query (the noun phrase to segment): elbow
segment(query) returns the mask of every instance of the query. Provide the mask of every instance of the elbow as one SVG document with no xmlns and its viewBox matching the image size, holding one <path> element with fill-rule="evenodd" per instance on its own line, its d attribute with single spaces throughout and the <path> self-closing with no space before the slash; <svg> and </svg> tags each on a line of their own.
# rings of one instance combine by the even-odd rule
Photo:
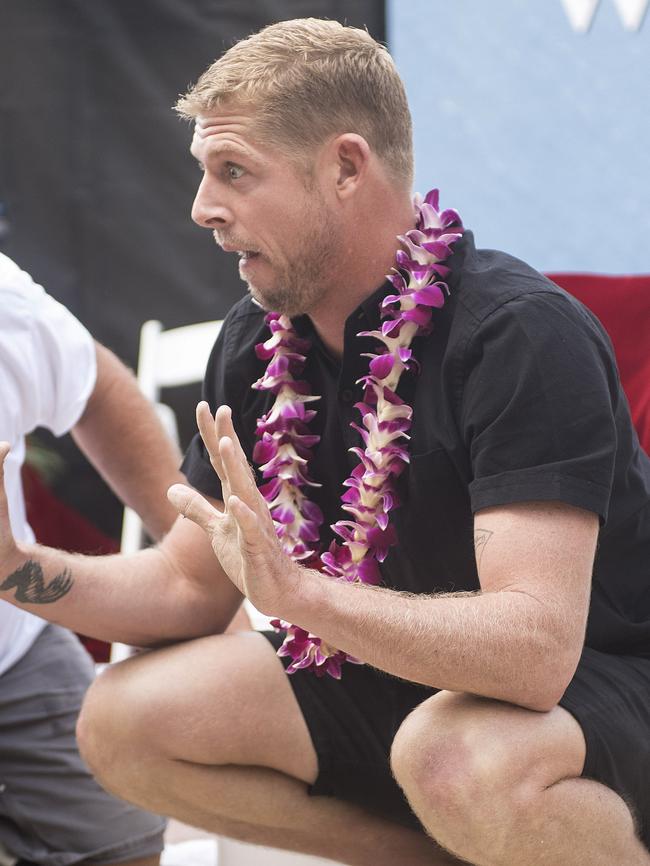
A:
<svg viewBox="0 0 650 866">
<path fill-rule="evenodd" d="M 553 642 L 526 671 L 526 682 L 524 692 L 516 702 L 524 708 L 539 712 L 549 712 L 559 703 L 574 675 L 578 665 L 581 653 L 581 647 L 569 646 L 558 646 L 558 642 Z"/>
<path fill-rule="evenodd" d="M 518 682 L 522 689 L 515 702 L 524 708 L 539 712 L 548 712 L 557 706 L 574 676 L 582 654 L 586 628 L 586 615 L 577 617 L 567 615 L 562 608 L 550 609 L 537 606 L 533 616 L 529 617 L 520 634 L 522 641 L 519 647 L 520 664 Z"/>
</svg>

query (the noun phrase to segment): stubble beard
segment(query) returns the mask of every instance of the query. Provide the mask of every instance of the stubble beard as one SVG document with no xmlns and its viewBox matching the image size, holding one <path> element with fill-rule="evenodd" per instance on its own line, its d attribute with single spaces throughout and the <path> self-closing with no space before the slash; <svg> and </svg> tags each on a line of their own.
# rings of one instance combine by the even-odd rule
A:
<svg viewBox="0 0 650 866">
<path fill-rule="evenodd" d="M 248 289 L 251 295 L 264 309 L 292 317 L 313 311 L 317 306 L 325 301 L 331 284 L 337 258 L 342 248 L 342 234 L 328 210 L 314 201 L 304 221 L 302 239 L 296 245 L 296 249 L 303 251 L 277 272 L 273 285 L 262 290 L 248 282 Z"/>
</svg>

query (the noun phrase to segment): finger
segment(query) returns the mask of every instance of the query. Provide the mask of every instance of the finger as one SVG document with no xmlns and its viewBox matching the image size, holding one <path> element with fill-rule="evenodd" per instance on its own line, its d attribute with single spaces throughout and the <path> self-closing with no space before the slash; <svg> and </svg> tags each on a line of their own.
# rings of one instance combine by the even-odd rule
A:
<svg viewBox="0 0 650 866">
<path fill-rule="evenodd" d="M 256 487 L 255 479 L 245 453 L 241 446 L 240 442 L 232 422 L 232 409 L 226 405 L 220 405 L 215 415 L 214 424 L 217 438 L 220 444 L 228 440 L 233 448 L 228 453 L 234 453 L 236 459 L 246 470 L 246 475 L 236 474 L 245 483 L 244 479 L 249 479 L 251 487 Z M 224 500 L 227 500 L 229 494 L 233 492 L 232 485 L 232 479 L 229 475 L 223 460 L 220 447 L 219 449 L 224 475 L 227 480 L 227 488 L 224 492 Z"/>
<path fill-rule="evenodd" d="M 221 459 L 219 452 L 219 443 L 214 420 L 207 402 L 202 401 L 197 405 L 196 412 L 196 418 L 199 431 L 209 456 L 212 465 L 220 479 L 223 485 L 225 481 L 225 477 Z M 226 499 L 229 491 L 223 490 L 223 498 Z"/>
<path fill-rule="evenodd" d="M 238 437 L 232 422 L 232 411 L 230 407 L 226 405 L 221 405 L 217 410 L 215 417 L 215 426 L 218 438 L 227 437 L 232 440 L 235 452 L 240 460 L 248 464 L 247 456 L 242 448 Z"/>
<path fill-rule="evenodd" d="M 167 498 L 182 516 L 192 520 L 210 536 L 212 536 L 216 522 L 219 518 L 220 514 L 207 500 L 196 491 L 184 484 L 174 484 L 167 490 Z"/>
<path fill-rule="evenodd" d="M 262 506 L 267 509 L 266 504 L 258 490 L 250 467 L 241 449 L 237 450 L 233 441 L 228 437 L 222 437 L 220 441 L 220 453 L 224 470 L 231 492 L 240 498 L 251 508 L 256 511 Z"/>
<path fill-rule="evenodd" d="M 4 461 L 9 453 L 11 447 L 9 443 L 5 441 L 0 441 L 0 464 L 2 472 L 4 472 Z"/>
<path fill-rule="evenodd" d="M 229 514 L 231 513 L 243 535 L 245 543 L 250 547 L 254 547 L 262 540 L 261 533 L 261 525 L 258 515 L 243 501 L 237 495 L 232 495 L 228 501 Z"/>
<path fill-rule="evenodd" d="M 6 544 L 13 541 L 13 534 L 11 528 L 9 509 L 5 485 L 5 461 L 11 449 L 10 443 L 4 441 L 0 441 L 0 543 Z"/>
<path fill-rule="evenodd" d="M 266 564 L 259 561 L 249 563 L 253 568 L 253 573 L 270 574 L 273 570 L 270 564 L 277 561 L 277 556 L 286 557 L 288 567 L 292 561 L 282 551 L 272 524 L 268 525 L 260 519 L 258 514 L 236 495 L 232 495 L 228 501 L 228 509 L 237 527 L 240 541 L 240 550 L 248 557 L 262 557 Z"/>
<path fill-rule="evenodd" d="M 5 441 L 0 441 L 0 510 L 3 515 L 8 512 L 6 493 L 4 485 L 4 466 L 5 460 L 9 453 L 11 448 L 10 444 Z"/>
</svg>

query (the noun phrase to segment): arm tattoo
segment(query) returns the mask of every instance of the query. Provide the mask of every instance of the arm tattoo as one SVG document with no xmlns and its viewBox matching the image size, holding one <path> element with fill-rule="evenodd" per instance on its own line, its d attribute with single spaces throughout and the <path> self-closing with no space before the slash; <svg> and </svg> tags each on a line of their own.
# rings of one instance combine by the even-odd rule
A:
<svg viewBox="0 0 650 866">
<path fill-rule="evenodd" d="M 474 532 L 474 542 L 477 565 L 480 567 L 481 558 L 486 545 L 493 534 L 492 531 L 477 528 Z"/>
<path fill-rule="evenodd" d="M 11 574 L 0 586 L 0 590 L 16 590 L 15 598 L 18 602 L 33 604 L 47 604 L 57 601 L 68 593 L 74 583 L 70 570 L 66 568 L 46 585 L 44 581 L 42 568 L 38 562 L 28 560 L 25 564 Z"/>
</svg>

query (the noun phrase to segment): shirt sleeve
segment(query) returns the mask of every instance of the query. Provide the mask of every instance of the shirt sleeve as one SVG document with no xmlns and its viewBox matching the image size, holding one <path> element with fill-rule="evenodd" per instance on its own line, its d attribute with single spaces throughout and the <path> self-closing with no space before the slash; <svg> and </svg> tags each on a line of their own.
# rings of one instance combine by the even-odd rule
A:
<svg viewBox="0 0 650 866">
<path fill-rule="evenodd" d="M 480 324 L 469 344 L 461 408 L 462 434 L 470 455 L 472 478 L 469 489 L 473 511 L 514 502 L 558 500 L 596 513 L 606 521 L 616 452 L 616 406 L 620 392 L 616 367 L 609 341 L 599 324 L 584 308 L 566 296 L 549 292 L 524 295 L 505 303 Z"/>
<path fill-rule="evenodd" d="M 0 399 L 3 425 L 13 442 L 39 425 L 48 428 L 56 435 L 61 435 L 73 426 L 82 414 L 95 383 L 96 375 L 96 361 L 94 341 L 84 326 L 62 305 L 50 296 L 23 271 L 3 255 L 0 261 Z"/>
</svg>

